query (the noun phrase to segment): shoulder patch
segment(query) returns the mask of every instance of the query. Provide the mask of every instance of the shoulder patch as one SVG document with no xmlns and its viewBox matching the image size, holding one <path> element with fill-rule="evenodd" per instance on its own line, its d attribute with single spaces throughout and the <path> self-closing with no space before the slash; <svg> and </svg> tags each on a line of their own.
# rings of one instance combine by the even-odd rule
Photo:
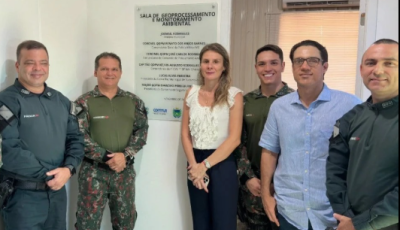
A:
<svg viewBox="0 0 400 230">
<path fill-rule="evenodd" d="M 71 101 L 70 114 L 74 116 L 78 116 L 83 110 L 83 108 L 79 105 L 76 103 Z"/>
<path fill-rule="evenodd" d="M 333 133 L 333 138 L 334 138 L 339 135 L 340 131 L 339 127 L 340 125 L 340 121 L 337 121 L 335 125 L 334 124 Z"/>
<path fill-rule="evenodd" d="M 9 124 L 10 126 L 11 121 L 15 118 L 14 114 L 9 110 L 9 108 L 4 105 L 3 104 L 0 108 L 0 132 L 2 132 Z M 0 144 L 0 150 L 1 148 L 1 142 Z"/>
<path fill-rule="evenodd" d="M 10 110 L 9 108 L 4 105 L 3 104 L 0 108 L 0 116 L 5 120 L 8 122 L 12 120 L 11 119 L 15 116 L 14 115 Z"/>
</svg>

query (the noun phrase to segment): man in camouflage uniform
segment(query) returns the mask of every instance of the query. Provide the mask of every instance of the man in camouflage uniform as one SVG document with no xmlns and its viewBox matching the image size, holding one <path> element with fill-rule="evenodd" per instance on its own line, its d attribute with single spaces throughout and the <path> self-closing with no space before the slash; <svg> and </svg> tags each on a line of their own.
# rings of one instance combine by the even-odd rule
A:
<svg viewBox="0 0 400 230">
<path fill-rule="evenodd" d="M 261 84 L 259 88 L 249 93 L 244 96 L 244 113 L 242 135 L 242 140 L 239 148 L 241 155 L 238 160 L 238 164 L 240 185 L 238 209 L 239 219 L 247 225 L 247 229 L 256 230 L 267 230 L 274 229 L 276 226 L 270 222 L 263 208 L 261 197 L 260 171 L 261 149 L 258 144 L 262 132 L 268 115 L 269 109 L 273 101 L 278 98 L 294 91 L 290 88 L 281 79 L 281 74 L 284 70 L 285 64 L 283 61 L 283 52 L 278 46 L 269 44 L 264 46 L 257 50 L 255 60 L 256 61 L 255 68 Z"/>
<path fill-rule="evenodd" d="M 105 205 L 108 199 L 111 215 L 111 221 L 114 230 L 130 230 L 134 228 L 137 215 L 134 201 L 135 197 L 135 171 L 133 166 L 135 155 L 146 143 L 148 127 L 147 116 L 144 103 L 140 98 L 130 92 L 121 90 L 118 85 L 122 72 L 121 61 L 119 57 L 112 53 L 102 53 L 96 57 L 94 74 L 97 78 L 98 84 L 95 89 L 79 97 L 76 101 L 85 111 L 78 117 L 80 129 L 84 133 L 85 149 L 85 156 L 79 174 L 79 190 L 76 228 L 80 230 L 91 230 L 100 229 L 101 222 Z"/>
</svg>

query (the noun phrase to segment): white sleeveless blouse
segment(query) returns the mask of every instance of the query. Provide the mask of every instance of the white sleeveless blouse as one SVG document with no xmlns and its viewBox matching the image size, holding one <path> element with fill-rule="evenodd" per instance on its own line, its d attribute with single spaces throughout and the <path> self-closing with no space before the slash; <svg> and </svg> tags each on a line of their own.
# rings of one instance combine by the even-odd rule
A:
<svg viewBox="0 0 400 230">
<path fill-rule="evenodd" d="M 198 101 L 200 86 L 198 85 L 193 85 L 186 99 L 186 105 L 190 108 L 189 115 L 190 119 L 189 122 L 189 127 L 192 139 L 193 148 L 200 149 L 216 149 L 225 141 L 229 133 L 229 115 L 230 109 L 234 104 L 234 98 L 237 93 L 243 93 L 243 91 L 235 87 L 230 87 L 228 97 L 228 104 L 223 104 L 215 106 L 211 112 L 211 107 L 201 106 Z"/>
</svg>

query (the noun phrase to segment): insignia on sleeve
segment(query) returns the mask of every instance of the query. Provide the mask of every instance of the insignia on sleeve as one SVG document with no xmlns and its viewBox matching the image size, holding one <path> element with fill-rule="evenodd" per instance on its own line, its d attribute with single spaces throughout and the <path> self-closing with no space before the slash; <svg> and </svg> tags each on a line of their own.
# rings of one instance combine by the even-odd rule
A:
<svg viewBox="0 0 400 230">
<path fill-rule="evenodd" d="M 71 103 L 70 114 L 74 116 L 78 116 L 83 110 L 83 108 L 76 103 L 71 101 Z"/>
<path fill-rule="evenodd" d="M 3 119 L 7 121 L 11 119 L 14 115 L 10 110 L 9 108 L 8 108 L 4 105 L 3 104 L 0 108 L 0 115 Z"/>
<path fill-rule="evenodd" d="M 8 126 L 15 117 L 13 113 L 11 112 L 9 108 L 4 105 L 3 104 L 0 108 L 0 132 L 2 132 L 4 128 Z M 1 144 L 0 146 L 1 148 Z"/>
<path fill-rule="evenodd" d="M 338 120 L 334 126 L 333 131 L 333 138 L 334 138 L 339 135 L 340 131 L 339 129 L 340 123 Z"/>
</svg>

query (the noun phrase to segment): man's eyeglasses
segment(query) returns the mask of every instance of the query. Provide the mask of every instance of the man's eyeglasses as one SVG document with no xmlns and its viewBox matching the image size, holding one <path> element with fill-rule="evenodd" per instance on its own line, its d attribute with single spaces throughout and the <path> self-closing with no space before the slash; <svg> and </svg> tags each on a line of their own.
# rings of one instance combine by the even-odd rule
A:
<svg viewBox="0 0 400 230">
<path fill-rule="evenodd" d="M 304 61 L 307 61 L 307 63 L 310 67 L 314 67 L 318 65 L 322 60 L 320 58 L 314 57 L 310 57 L 305 59 L 303 58 L 296 58 L 293 60 L 293 64 L 297 67 L 299 67 L 303 65 Z"/>
</svg>

